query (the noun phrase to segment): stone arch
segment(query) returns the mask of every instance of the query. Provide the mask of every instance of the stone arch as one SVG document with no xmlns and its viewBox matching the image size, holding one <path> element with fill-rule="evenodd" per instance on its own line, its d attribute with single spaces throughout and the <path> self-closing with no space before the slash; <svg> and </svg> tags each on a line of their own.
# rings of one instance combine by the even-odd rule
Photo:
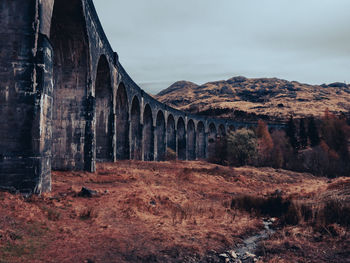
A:
<svg viewBox="0 0 350 263">
<path fill-rule="evenodd" d="M 172 114 L 171 113 L 168 117 L 167 122 L 166 139 L 167 137 L 167 147 L 175 152 L 176 152 L 176 135 L 175 126 L 175 122 L 174 118 Z"/>
<path fill-rule="evenodd" d="M 188 122 L 187 127 L 187 159 L 190 160 L 195 160 L 196 158 L 196 136 L 195 125 L 192 119 L 191 118 Z"/>
<path fill-rule="evenodd" d="M 206 156 L 206 142 L 205 127 L 203 122 L 201 121 L 200 121 L 197 126 L 197 158 L 200 159 L 204 159 Z"/>
<path fill-rule="evenodd" d="M 185 123 L 182 117 L 181 116 L 178 120 L 177 125 L 177 155 L 179 160 L 186 160 L 186 136 Z"/>
<path fill-rule="evenodd" d="M 224 138 L 226 135 L 226 129 L 224 124 L 220 124 L 218 130 L 218 134 L 219 138 Z"/>
<path fill-rule="evenodd" d="M 236 129 L 234 125 L 229 125 L 229 132 L 234 132 Z"/>
<path fill-rule="evenodd" d="M 208 142 L 208 158 L 211 159 L 215 157 L 215 146 L 217 139 L 217 131 L 216 127 L 214 123 L 210 123 L 209 127 Z"/>
<path fill-rule="evenodd" d="M 131 120 L 130 127 L 131 125 L 130 148 L 130 158 L 134 160 L 141 160 L 142 158 L 142 132 L 140 118 L 140 105 L 139 100 L 136 95 L 133 99 L 131 109 Z"/>
<path fill-rule="evenodd" d="M 143 146 L 144 160 L 147 161 L 153 161 L 154 159 L 154 134 L 153 121 L 152 112 L 151 108 L 149 104 L 147 104 L 144 109 L 143 118 Z"/>
<path fill-rule="evenodd" d="M 116 101 L 116 158 L 119 160 L 125 160 L 130 158 L 129 134 L 129 106 L 127 94 L 126 89 L 123 83 L 120 83 L 117 90 Z"/>
<path fill-rule="evenodd" d="M 111 82 L 111 77 L 109 64 L 107 59 L 105 55 L 102 55 L 99 60 L 97 70 L 95 85 L 95 92 L 96 102 L 95 106 L 96 114 L 96 159 L 99 161 L 113 161 L 113 135 L 114 135 L 112 131 L 114 118 L 113 109 L 113 92 Z"/>
<path fill-rule="evenodd" d="M 166 146 L 165 141 L 165 131 L 166 133 L 165 124 L 165 120 L 163 112 L 160 110 L 159 110 L 157 115 L 156 124 L 156 160 L 159 161 L 164 161 L 165 159 Z"/>
<path fill-rule="evenodd" d="M 216 127 L 214 123 L 210 123 L 209 128 L 209 134 L 208 139 L 210 143 L 215 142 L 217 135 L 217 131 Z"/>
<path fill-rule="evenodd" d="M 90 74 L 89 70 L 90 66 L 90 60 L 89 47 L 84 14 L 81 0 L 60 1 L 56 0 L 54 3 L 50 32 L 50 38 L 53 48 L 53 85 L 52 134 L 52 168 L 58 170 L 94 170 L 94 154 L 93 143 L 94 139 L 93 130 L 93 117 L 94 99 L 91 93 L 88 91 Z"/>
</svg>

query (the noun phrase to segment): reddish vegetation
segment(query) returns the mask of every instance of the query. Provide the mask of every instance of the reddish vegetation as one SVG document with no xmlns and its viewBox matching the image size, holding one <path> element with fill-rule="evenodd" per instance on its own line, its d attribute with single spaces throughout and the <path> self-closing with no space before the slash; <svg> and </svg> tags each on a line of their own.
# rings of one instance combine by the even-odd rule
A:
<svg viewBox="0 0 350 263">
<path fill-rule="evenodd" d="M 81 172 L 53 172 L 53 191 L 48 194 L 27 198 L 0 192 L 0 262 L 200 262 L 208 262 L 206 256 L 213 250 L 220 252 L 234 247 L 245 237 L 257 232 L 262 226 L 262 221 L 258 214 L 231 206 L 232 200 L 242 195 L 249 195 L 263 198 L 279 189 L 283 196 L 293 196 L 301 200 L 313 200 L 321 190 L 325 194 L 321 196 L 326 199 L 326 193 L 345 193 L 338 190 L 350 183 L 348 179 L 338 179 L 329 184 L 326 179 L 303 174 L 269 168 L 233 168 L 218 166 L 202 162 L 177 162 L 149 163 L 127 161 L 111 164 L 99 165 L 97 173 L 93 174 Z M 270 241 L 265 241 L 263 249 L 267 259 L 278 262 L 274 254 L 278 250 L 278 258 L 300 257 L 293 249 L 286 249 L 286 242 L 288 226 L 278 232 Z M 334 230 L 325 227 L 325 238 L 315 241 L 307 235 L 297 235 L 292 232 L 293 240 L 309 242 L 307 248 L 324 247 L 327 241 L 341 249 L 349 248 L 349 241 L 340 244 L 335 241 L 340 237 L 348 237 L 345 227 L 333 224 L 338 237 L 328 235 Z M 98 195 L 91 198 L 78 197 L 82 186 L 98 191 Z M 295 231 L 311 233 L 310 227 L 302 224 Z M 319 262 L 327 259 L 321 254 Z M 276 244 L 284 243 L 276 250 Z"/>
</svg>

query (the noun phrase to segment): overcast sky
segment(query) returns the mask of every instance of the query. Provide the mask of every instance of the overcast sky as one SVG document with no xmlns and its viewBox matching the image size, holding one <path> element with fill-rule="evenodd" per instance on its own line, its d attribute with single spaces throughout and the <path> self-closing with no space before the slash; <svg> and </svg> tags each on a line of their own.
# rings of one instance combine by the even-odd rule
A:
<svg viewBox="0 0 350 263">
<path fill-rule="evenodd" d="M 136 83 L 153 95 L 178 80 L 186 80 L 201 84 L 210 81 L 226 79 L 239 75 L 250 77 L 276 77 L 313 84 L 350 81 L 350 0 L 93 0 L 107 36 L 114 50 L 118 52 L 121 63 Z"/>
</svg>

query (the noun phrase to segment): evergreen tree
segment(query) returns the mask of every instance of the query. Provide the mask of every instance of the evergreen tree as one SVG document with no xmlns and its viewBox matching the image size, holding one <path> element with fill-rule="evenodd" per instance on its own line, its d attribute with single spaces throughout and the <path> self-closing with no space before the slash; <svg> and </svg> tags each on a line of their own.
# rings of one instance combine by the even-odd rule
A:
<svg viewBox="0 0 350 263">
<path fill-rule="evenodd" d="M 305 119 L 301 119 L 300 121 L 299 134 L 299 140 L 301 148 L 304 149 L 308 146 L 308 138 L 306 129 L 305 124 Z"/>
<path fill-rule="evenodd" d="M 318 128 L 317 129 L 316 123 L 313 117 L 310 117 L 308 123 L 308 137 L 310 141 L 311 146 L 314 147 L 320 144 L 320 140 Z"/>
<path fill-rule="evenodd" d="M 291 116 L 287 124 L 286 130 L 286 134 L 293 149 L 296 151 L 298 150 L 299 146 L 296 133 L 296 127 L 294 121 L 293 116 Z"/>
<path fill-rule="evenodd" d="M 245 165 L 254 161 L 257 157 L 257 150 L 258 146 L 257 139 L 255 134 L 252 130 L 244 129 L 240 129 L 236 131 L 229 133 L 227 139 L 227 146 L 228 162 L 232 165 L 236 165 L 240 166 Z"/>
<path fill-rule="evenodd" d="M 349 131 L 349 127 L 346 122 L 346 120 L 338 117 L 331 113 L 327 110 L 321 124 L 321 129 L 322 138 L 328 146 L 344 159 L 347 159 L 349 154 L 348 143 L 350 135 Z"/>
</svg>

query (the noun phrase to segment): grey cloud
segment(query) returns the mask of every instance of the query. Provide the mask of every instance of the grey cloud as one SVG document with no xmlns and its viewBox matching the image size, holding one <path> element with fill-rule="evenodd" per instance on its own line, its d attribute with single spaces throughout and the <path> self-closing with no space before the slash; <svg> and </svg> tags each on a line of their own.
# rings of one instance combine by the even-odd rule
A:
<svg viewBox="0 0 350 263">
<path fill-rule="evenodd" d="M 121 61 L 134 80 L 151 93 L 155 93 L 178 80 L 187 80 L 202 84 L 208 81 L 227 78 L 237 75 L 245 75 L 249 77 L 278 77 L 305 82 L 316 83 L 350 80 L 350 17 L 347 13 L 350 9 L 350 1 L 345 0 L 178 0 L 94 0 L 95 4 L 107 35 L 113 47 L 119 54 Z"/>
</svg>

